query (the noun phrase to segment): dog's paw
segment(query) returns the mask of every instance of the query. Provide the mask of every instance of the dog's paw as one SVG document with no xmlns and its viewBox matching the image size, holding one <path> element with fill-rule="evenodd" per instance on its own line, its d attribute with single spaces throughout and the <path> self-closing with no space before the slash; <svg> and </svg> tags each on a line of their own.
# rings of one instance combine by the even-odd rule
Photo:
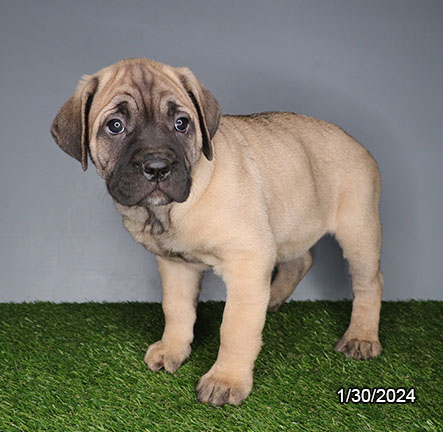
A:
<svg viewBox="0 0 443 432">
<path fill-rule="evenodd" d="M 221 406 L 225 404 L 239 405 L 244 401 L 251 391 L 253 381 L 251 372 L 246 378 L 232 377 L 231 375 L 219 372 L 213 372 L 211 368 L 209 372 L 202 376 L 196 388 L 197 398 L 199 401 L 217 406 Z"/>
<path fill-rule="evenodd" d="M 273 313 L 278 312 L 283 302 L 278 299 L 274 299 L 271 295 L 271 299 L 270 299 L 268 304 L 267 311 L 269 313 Z"/>
<path fill-rule="evenodd" d="M 350 339 L 343 336 L 337 343 L 334 348 L 336 352 L 343 352 L 346 357 L 351 358 L 362 360 L 366 360 L 377 356 L 381 353 L 382 347 L 378 340 L 363 340 L 355 338 Z"/>
<path fill-rule="evenodd" d="M 161 340 L 151 345 L 150 345 L 146 353 L 144 361 L 150 370 L 157 371 L 163 368 L 170 373 L 174 373 L 185 361 L 189 356 L 191 352 L 191 346 L 187 345 L 183 347 L 170 347 Z"/>
</svg>

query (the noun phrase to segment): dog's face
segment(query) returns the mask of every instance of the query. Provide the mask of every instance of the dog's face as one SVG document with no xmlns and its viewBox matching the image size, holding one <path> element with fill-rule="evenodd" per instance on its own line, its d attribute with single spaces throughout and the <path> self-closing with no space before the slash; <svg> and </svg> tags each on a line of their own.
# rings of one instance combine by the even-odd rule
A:
<svg viewBox="0 0 443 432">
<path fill-rule="evenodd" d="M 174 68 L 145 59 L 130 59 L 118 63 L 100 71 L 95 75 L 82 78 L 75 93 L 63 106 L 56 117 L 50 130 L 58 145 L 70 155 L 82 162 L 83 169 L 86 169 L 88 152 L 100 175 L 105 179 L 109 193 L 118 203 L 128 206 L 136 205 L 145 206 L 164 205 L 173 201 L 182 203 L 189 196 L 192 180 L 193 169 L 202 153 L 208 160 L 212 159 L 211 139 L 216 132 L 220 119 L 220 107 L 212 94 L 202 86 L 192 73 L 187 68 Z"/>
</svg>

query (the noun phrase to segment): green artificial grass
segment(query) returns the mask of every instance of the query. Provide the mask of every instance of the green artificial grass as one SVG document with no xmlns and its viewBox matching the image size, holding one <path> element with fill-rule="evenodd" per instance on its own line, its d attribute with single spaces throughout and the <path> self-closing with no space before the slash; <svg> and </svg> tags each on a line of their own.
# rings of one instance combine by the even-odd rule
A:
<svg viewBox="0 0 443 432">
<path fill-rule="evenodd" d="M 254 387 L 250 397 L 239 407 L 226 406 L 218 408 L 196 402 L 194 388 L 200 376 L 208 370 L 216 358 L 219 340 L 218 332 L 224 304 L 219 302 L 199 304 L 193 349 L 190 360 L 172 376 L 164 372 L 151 372 L 144 366 L 143 359 L 147 346 L 161 337 L 163 326 L 163 315 L 159 304 L 128 303 L 110 304 L 0 304 L 0 431 L 202 431 L 442 431 L 442 408 L 443 302 L 383 302 L 380 328 L 380 340 L 385 349 L 380 357 L 367 361 L 355 361 L 333 351 L 333 345 L 346 329 L 350 315 L 351 302 L 292 302 L 284 305 L 279 313 L 268 315 L 262 351 L 256 363 Z M 336 392 L 341 387 L 403 387 L 416 389 L 416 402 L 405 404 L 339 404 Z"/>
</svg>

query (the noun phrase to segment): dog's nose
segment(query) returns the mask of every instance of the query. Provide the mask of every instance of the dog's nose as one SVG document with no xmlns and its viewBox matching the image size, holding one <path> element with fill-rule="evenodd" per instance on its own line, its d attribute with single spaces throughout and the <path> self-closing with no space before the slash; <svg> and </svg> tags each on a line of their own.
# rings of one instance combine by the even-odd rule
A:
<svg viewBox="0 0 443 432">
<path fill-rule="evenodd" d="M 145 161 L 142 165 L 143 170 L 146 178 L 150 181 L 154 182 L 155 181 L 162 181 L 166 180 L 169 176 L 171 171 L 171 163 L 166 160 L 157 158 L 152 158 Z"/>
</svg>

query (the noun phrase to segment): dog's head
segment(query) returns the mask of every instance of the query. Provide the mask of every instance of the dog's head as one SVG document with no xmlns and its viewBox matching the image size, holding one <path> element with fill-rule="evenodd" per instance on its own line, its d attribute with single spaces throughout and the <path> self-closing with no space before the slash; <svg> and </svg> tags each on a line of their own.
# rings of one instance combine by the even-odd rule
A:
<svg viewBox="0 0 443 432">
<path fill-rule="evenodd" d="M 138 205 L 143 206 L 163 205 L 173 202 L 184 202 L 190 194 L 193 169 L 202 154 L 210 161 L 213 156 L 211 140 L 219 125 L 221 113 L 219 105 L 214 97 L 187 68 L 174 68 L 146 59 L 128 59 L 110 66 L 93 75 L 82 77 L 74 94 L 62 107 L 52 123 L 51 132 L 56 143 L 68 154 L 81 162 L 83 169 L 87 170 L 88 152 L 98 172 L 105 180 L 111 196 L 119 203 L 126 206 Z"/>
</svg>

